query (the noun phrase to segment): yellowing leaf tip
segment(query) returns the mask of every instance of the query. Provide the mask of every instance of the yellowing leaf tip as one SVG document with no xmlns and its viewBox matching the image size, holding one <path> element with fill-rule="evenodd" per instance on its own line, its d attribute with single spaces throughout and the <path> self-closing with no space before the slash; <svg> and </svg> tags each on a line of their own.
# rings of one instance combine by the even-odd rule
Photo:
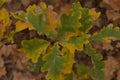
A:
<svg viewBox="0 0 120 80">
<path fill-rule="evenodd" d="M 47 5 L 43 2 L 41 2 L 40 5 L 41 8 L 45 10 L 47 9 Z"/>
</svg>

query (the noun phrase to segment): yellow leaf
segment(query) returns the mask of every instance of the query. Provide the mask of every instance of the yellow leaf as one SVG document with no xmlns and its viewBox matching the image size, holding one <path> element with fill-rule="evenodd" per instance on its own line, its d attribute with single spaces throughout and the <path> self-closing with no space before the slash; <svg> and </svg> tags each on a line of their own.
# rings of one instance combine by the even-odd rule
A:
<svg viewBox="0 0 120 80">
<path fill-rule="evenodd" d="M 77 33 L 69 32 L 65 34 L 64 39 L 64 40 L 68 40 L 67 41 L 73 36 L 77 36 L 79 34 L 76 32 Z"/>
<path fill-rule="evenodd" d="M 0 21 L 2 21 L 4 27 L 5 26 L 9 26 L 11 22 L 10 17 L 9 19 L 9 14 L 6 9 L 2 8 L 0 11 Z"/>
<path fill-rule="evenodd" d="M 47 9 L 47 5 L 43 2 L 41 2 L 40 5 L 43 10 L 46 10 Z"/>
<path fill-rule="evenodd" d="M 90 77 L 89 76 L 88 74 L 84 74 L 82 77 L 78 77 L 78 80 L 86 80 Z"/>
<path fill-rule="evenodd" d="M 32 10 L 33 13 L 37 11 L 37 6 L 35 5 L 31 5 L 33 6 L 30 6 L 27 8 L 27 12 L 31 12 Z"/>
<path fill-rule="evenodd" d="M 24 20 L 18 16 L 25 13 L 23 12 L 25 11 L 20 11 L 18 14 L 18 15 L 15 13 L 11 12 L 10 14 L 16 19 L 17 19 Z"/>
<path fill-rule="evenodd" d="M 64 80 L 64 76 L 61 75 L 56 79 L 55 80 Z M 51 77 L 50 76 L 46 76 L 46 80 L 50 80 Z M 53 80 L 54 80 L 54 79 Z"/>
<path fill-rule="evenodd" d="M 68 43 L 66 44 L 62 44 L 63 46 L 69 50 L 70 50 L 70 53 L 74 53 L 75 52 L 75 48 L 74 44 Z"/>
<path fill-rule="evenodd" d="M 6 9 L 2 8 L 0 11 L 0 39 L 2 35 L 3 37 L 3 34 L 10 25 L 11 23 L 11 21 L 9 17 L 9 14 Z"/>
<path fill-rule="evenodd" d="M 7 36 L 8 40 L 12 42 L 13 43 L 14 42 L 13 37 L 15 33 L 15 31 L 11 31 Z"/>
<path fill-rule="evenodd" d="M 46 16 L 48 20 L 48 24 L 46 26 L 47 29 L 50 30 L 54 31 L 56 34 L 56 29 L 58 22 L 58 20 L 57 13 L 54 12 L 52 8 L 52 6 L 49 6 L 46 12 Z"/>
<path fill-rule="evenodd" d="M 16 23 L 16 32 L 18 32 L 27 28 L 29 28 L 29 30 L 33 29 L 32 25 L 26 22 L 18 21 Z"/>
<path fill-rule="evenodd" d="M 75 63 L 74 56 L 74 52 L 71 53 L 70 50 L 66 49 L 68 48 L 63 48 L 62 53 L 63 51 L 63 57 L 66 61 L 65 66 L 66 66 L 63 72 L 65 74 L 70 74 L 72 71 L 73 64 Z"/>
<path fill-rule="evenodd" d="M 93 21 L 98 19 L 99 15 L 100 17 L 100 12 L 96 12 L 94 9 L 90 9 L 92 10 L 89 10 L 89 13 L 92 17 Z"/>
</svg>

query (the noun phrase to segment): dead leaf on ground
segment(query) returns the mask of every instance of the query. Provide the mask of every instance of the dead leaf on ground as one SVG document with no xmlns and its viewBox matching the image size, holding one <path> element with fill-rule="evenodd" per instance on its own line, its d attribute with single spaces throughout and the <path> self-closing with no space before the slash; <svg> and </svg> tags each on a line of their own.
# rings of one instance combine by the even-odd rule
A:
<svg viewBox="0 0 120 80">
<path fill-rule="evenodd" d="M 97 41 L 91 41 L 92 46 L 95 48 L 98 53 L 101 53 L 102 49 L 102 43 Z"/>
<path fill-rule="evenodd" d="M 26 7 L 30 4 L 30 0 L 21 0 L 21 3 Z"/>
<path fill-rule="evenodd" d="M 36 79 L 32 78 L 32 75 L 28 73 L 24 73 L 15 71 L 13 71 L 13 80 L 34 80 Z"/>
<path fill-rule="evenodd" d="M 12 0 L 6 0 L 6 3 L 9 4 L 10 4 Z"/>
<path fill-rule="evenodd" d="M 0 55 L 0 68 L 3 67 L 4 67 L 4 61 L 2 57 Z"/>
<path fill-rule="evenodd" d="M 120 48 L 120 43 L 119 41 L 116 45 L 116 48 Z"/>
<path fill-rule="evenodd" d="M 117 73 L 117 80 L 120 80 L 120 69 Z"/>
<path fill-rule="evenodd" d="M 107 8 L 109 8 L 112 7 L 110 8 L 115 9 L 120 10 L 120 0 L 103 0 L 101 4 L 103 6 Z M 108 7 L 108 6 L 109 6 L 109 7 Z"/>
<path fill-rule="evenodd" d="M 19 60 L 17 60 L 16 63 L 16 65 L 15 65 L 18 70 L 24 70 L 25 68 L 21 61 Z"/>
<path fill-rule="evenodd" d="M 19 10 L 22 6 L 20 0 L 7 0 L 7 1 L 4 7 L 9 11 L 13 11 L 14 12 Z"/>
<path fill-rule="evenodd" d="M 104 61 L 105 65 L 105 68 L 103 70 L 105 74 L 105 80 L 110 80 L 115 76 L 114 73 L 116 71 L 119 69 L 119 64 L 115 58 L 111 56 L 109 56 L 107 60 Z"/>
<path fill-rule="evenodd" d="M 120 19 L 120 0 L 103 0 L 103 2 L 101 2 L 100 6 L 106 8 L 106 10 L 107 8 L 106 13 L 108 20 L 116 21 L 116 20 Z"/>
<path fill-rule="evenodd" d="M 42 73 L 38 74 L 36 77 L 35 75 L 35 80 L 42 80 L 42 78 L 44 74 Z"/>
<path fill-rule="evenodd" d="M 114 49 L 112 45 L 110 44 L 112 43 L 103 43 L 103 49 L 106 50 L 113 50 Z"/>
<path fill-rule="evenodd" d="M 14 48 L 16 48 L 16 45 L 3 45 L 1 49 L 0 47 L 0 56 L 3 55 L 6 57 L 10 56 L 9 55 L 14 53 Z"/>
<path fill-rule="evenodd" d="M 107 10 L 106 13 L 108 20 L 110 20 L 114 21 L 120 19 L 120 13 L 119 12 L 120 10 Z"/>
<path fill-rule="evenodd" d="M 120 11 L 120 0 L 109 0 L 109 3 L 113 9 L 119 9 Z"/>
<path fill-rule="evenodd" d="M 1 77 L 6 75 L 6 68 L 4 67 L 0 67 L 0 79 Z"/>
</svg>

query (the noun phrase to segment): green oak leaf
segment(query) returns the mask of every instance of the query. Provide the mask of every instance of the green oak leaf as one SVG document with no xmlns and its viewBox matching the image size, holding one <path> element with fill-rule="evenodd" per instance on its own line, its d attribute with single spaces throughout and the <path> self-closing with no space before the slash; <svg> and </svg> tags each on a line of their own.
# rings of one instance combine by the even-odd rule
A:
<svg viewBox="0 0 120 80">
<path fill-rule="evenodd" d="M 28 66 L 27 67 L 28 70 L 38 74 L 39 72 L 40 74 L 40 69 L 44 62 L 42 61 L 42 57 L 41 55 L 38 59 L 38 62 L 37 63 L 33 63 L 30 59 L 27 63 Z"/>
<path fill-rule="evenodd" d="M 76 64 L 75 66 L 76 72 L 78 79 L 79 80 L 83 80 L 88 79 L 89 75 L 89 67 L 83 64 Z"/>
<path fill-rule="evenodd" d="M 96 78 L 98 78 L 100 80 L 104 80 L 104 72 L 101 70 L 104 68 L 104 64 L 102 60 L 102 56 L 99 54 L 97 54 L 95 49 L 93 48 L 91 48 L 93 47 L 89 44 L 84 45 L 86 46 L 86 50 L 89 57 L 90 56 L 94 67 L 93 68 L 91 76 L 95 79 Z"/>
<path fill-rule="evenodd" d="M 110 37 L 114 37 L 120 40 L 120 32 L 119 28 L 115 27 L 114 29 L 113 25 L 108 25 L 108 27 L 102 29 L 100 32 L 96 33 L 90 37 L 90 40 L 103 41 L 105 41 L 105 37 L 107 39 L 108 38 L 109 40 Z"/>
<path fill-rule="evenodd" d="M 23 51 L 27 54 L 25 56 L 30 59 L 31 59 L 33 63 L 37 63 L 38 61 L 39 56 L 40 58 L 40 54 L 44 53 L 46 50 L 49 44 L 49 42 L 45 40 L 39 39 L 33 39 L 31 40 L 23 40 L 22 43 L 22 47 L 23 45 L 22 51 Z"/>
<path fill-rule="evenodd" d="M 18 15 L 16 15 L 13 13 L 11 13 L 14 17 L 15 18 L 22 20 L 29 23 L 33 26 L 33 28 L 39 32 L 39 34 L 45 34 L 49 36 L 54 34 L 53 33 L 53 32 L 50 31 L 46 29 L 46 25 L 48 22 L 46 15 L 46 11 L 38 8 L 36 5 L 31 5 L 33 6 L 29 6 L 27 9 L 27 12 L 21 11 L 20 11 Z"/>
<path fill-rule="evenodd" d="M 77 4 L 73 4 L 73 6 L 71 10 L 70 10 L 68 14 L 63 14 L 60 19 L 61 21 L 61 26 L 58 30 L 58 36 L 61 37 L 59 36 L 63 36 L 68 32 L 75 32 L 75 30 L 76 30 L 81 26 L 79 21 L 81 17 L 81 13 L 80 9 L 81 7 L 79 3 L 75 3 Z"/>
<path fill-rule="evenodd" d="M 85 35 L 83 36 L 78 36 L 80 37 L 73 36 L 67 41 L 61 41 L 61 45 L 64 47 L 65 47 L 70 50 L 71 53 L 74 53 L 75 50 L 83 50 L 84 43 L 85 44 L 89 43 L 88 42 L 89 35 Z"/>
<path fill-rule="evenodd" d="M 91 15 L 89 13 L 89 9 L 85 8 L 82 8 L 81 11 L 81 19 L 79 20 L 81 24 L 81 27 L 78 29 L 84 33 L 86 33 L 90 30 L 92 26 L 92 22 Z"/>
<path fill-rule="evenodd" d="M 48 72 L 46 78 L 46 79 L 55 80 L 61 80 L 62 76 L 61 72 L 62 74 L 62 72 L 65 68 L 64 63 L 65 65 L 65 61 L 64 58 L 60 55 L 62 55 L 62 53 L 59 49 L 59 48 L 58 44 L 55 44 L 50 52 L 49 52 L 44 56 L 43 57 L 43 61 L 46 61 L 44 65 L 43 63 L 42 70 L 41 68 L 42 72 L 48 71 L 46 72 Z"/>
<path fill-rule="evenodd" d="M 74 73 L 72 72 L 66 76 L 64 80 L 73 80 Z"/>
</svg>

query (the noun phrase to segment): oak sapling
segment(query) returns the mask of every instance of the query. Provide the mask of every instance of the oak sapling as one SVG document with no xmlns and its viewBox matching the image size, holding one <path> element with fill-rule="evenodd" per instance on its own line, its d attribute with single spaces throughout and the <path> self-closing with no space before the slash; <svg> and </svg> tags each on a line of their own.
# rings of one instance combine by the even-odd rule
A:
<svg viewBox="0 0 120 80">
<path fill-rule="evenodd" d="M 104 68 L 104 64 L 102 60 L 102 55 L 96 53 L 95 49 L 92 46 L 90 42 L 92 40 L 98 41 L 102 41 L 105 39 L 103 38 L 115 37 L 120 40 L 120 36 L 117 34 L 120 34 L 120 30 L 118 30 L 112 27 L 107 27 L 103 29 L 99 32 L 92 34 L 90 34 L 88 33 L 93 26 L 93 22 L 99 17 L 100 13 L 98 12 L 92 11 L 86 8 L 81 7 L 80 3 L 73 3 L 71 10 L 66 14 L 62 14 L 59 19 L 58 22 L 55 20 L 53 15 L 54 13 L 54 11 L 47 11 L 49 10 L 45 3 L 42 2 L 40 6 L 33 5 L 28 7 L 26 12 L 22 11 L 17 15 L 16 16 L 13 12 L 12 14 L 14 17 L 20 21 L 26 22 L 28 24 L 32 26 L 27 26 L 27 28 L 36 30 L 40 36 L 41 35 L 43 34 L 51 40 L 49 42 L 49 40 L 37 38 L 29 40 L 23 40 L 22 43 L 23 48 L 21 50 L 25 52 L 26 54 L 26 58 L 31 59 L 33 63 L 37 63 L 40 56 L 42 59 L 43 63 L 40 68 L 42 72 L 47 72 L 46 77 L 47 80 L 66 80 L 72 78 L 70 79 L 74 78 L 69 76 L 73 75 L 72 76 L 76 75 L 72 68 L 73 68 L 73 64 L 77 64 L 74 59 L 75 55 L 75 50 L 81 51 L 84 50 L 84 46 L 85 46 L 86 52 L 89 57 L 91 57 L 92 65 L 93 63 L 93 68 L 90 70 L 88 72 L 89 75 L 87 76 L 88 78 L 91 74 L 91 78 L 95 79 L 104 80 L 104 72 L 101 70 Z M 18 28 L 21 28 L 16 26 L 16 30 Z M 55 21 L 55 25 L 54 23 Z"/>
</svg>

